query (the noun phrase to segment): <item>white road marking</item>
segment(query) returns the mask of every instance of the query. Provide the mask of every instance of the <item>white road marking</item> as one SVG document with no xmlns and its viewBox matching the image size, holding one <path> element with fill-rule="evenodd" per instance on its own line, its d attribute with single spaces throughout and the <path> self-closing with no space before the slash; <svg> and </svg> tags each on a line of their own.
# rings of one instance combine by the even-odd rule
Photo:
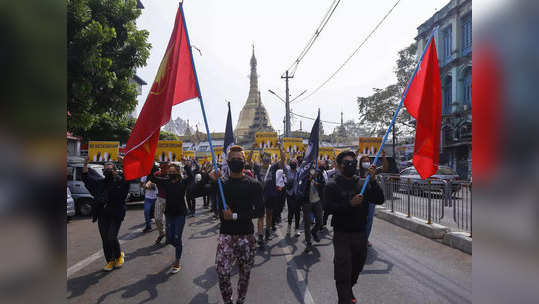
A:
<svg viewBox="0 0 539 304">
<path fill-rule="evenodd" d="M 288 246 L 284 246 L 280 248 L 282 250 L 295 278 L 296 286 L 300 292 L 303 296 L 303 302 L 301 303 L 308 304 L 313 304 L 315 303 L 309 289 L 305 283 L 305 278 L 302 273 L 298 268 L 295 262 L 292 260 L 293 256 Z M 281 240 L 279 241 L 284 241 L 284 238 L 280 228 L 275 231 L 277 235 Z"/>
<path fill-rule="evenodd" d="M 68 279 L 74 274 L 87 266 L 98 259 L 99 259 L 104 256 L 103 255 L 103 251 L 102 249 L 82 260 L 73 265 L 67 269 L 67 279 Z M 141 233 L 143 228 L 139 228 L 128 234 L 125 238 L 120 240 L 120 244 L 123 244 L 129 240 L 137 234 Z"/>
</svg>

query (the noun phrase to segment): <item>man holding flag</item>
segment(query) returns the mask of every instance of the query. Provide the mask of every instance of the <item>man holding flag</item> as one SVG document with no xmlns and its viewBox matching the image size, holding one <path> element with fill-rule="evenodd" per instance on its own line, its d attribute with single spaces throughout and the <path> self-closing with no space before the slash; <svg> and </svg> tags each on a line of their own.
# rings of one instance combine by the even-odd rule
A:
<svg viewBox="0 0 539 304">
<path fill-rule="evenodd" d="M 374 166 L 369 167 L 369 175 L 360 183 L 364 184 L 359 191 L 360 179 L 355 175 L 357 164 L 356 154 L 351 151 L 343 151 L 337 157 L 337 167 L 340 173 L 327 185 L 324 195 L 329 211 L 334 214 L 334 275 L 338 296 L 338 304 L 357 303 L 352 288 L 357 282 L 359 275 L 363 268 L 367 253 L 367 236 L 365 231 L 369 203 L 376 204 L 381 204 L 384 200 L 383 192 L 374 179 L 376 171 Z M 441 119 L 441 85 L 437 53 L 434 38 L 435 28 L 429 39 L 423 52 L 402 96 L 401 101 L 385 134 L 374 161 L 375 165 L 403 104 L 416 120 L 416 134 L 413 161 L 414 166 L 423 179 L 427 179 L 437 171 L 439 158 Z"/>
</svg>

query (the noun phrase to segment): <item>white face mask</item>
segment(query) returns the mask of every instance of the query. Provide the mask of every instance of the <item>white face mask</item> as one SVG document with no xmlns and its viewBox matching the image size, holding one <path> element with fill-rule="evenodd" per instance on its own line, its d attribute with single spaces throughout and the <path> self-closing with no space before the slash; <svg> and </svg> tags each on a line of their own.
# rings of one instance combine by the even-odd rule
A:
<svg viewBox="0 0 539 304">
<path fill-rule="evenodd" d="M 370 168 L 371 164 L 370 162 L 362 162 L 361 165 L 363 169 L 367 169 Z"/>
</svg>

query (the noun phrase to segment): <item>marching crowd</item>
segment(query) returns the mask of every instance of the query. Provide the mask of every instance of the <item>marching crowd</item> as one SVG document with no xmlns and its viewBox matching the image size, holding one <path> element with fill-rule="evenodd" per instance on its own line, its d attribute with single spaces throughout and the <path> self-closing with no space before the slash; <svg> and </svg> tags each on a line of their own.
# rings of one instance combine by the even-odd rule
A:
<svg viewBox="0 0 539 304">
<path fill-rule="evenodd" d="M 252 151 L 246 156 L 243 147 L 235 145 L 229 149 L 226 163 L 217 170 L 208 162 L 201 166 L 190 160 L 174 163 L 162 163 L 141 179 L 145 192 L 144 213 L 146 226 L 143 232 L 151 232 L 150 214 L 153 207 L 158 234 L 155 243 L 164 242 L 176 248 L 171 273 L 177 273 L 181 270 L 182 234 L 187 217 L 195 215 L 195 199 L 201 196 L 205 208 L 212 209 L 214 221 L 220 220 L 215 263 L 219 286 L 224 303 L 232 303 L 233 290 L 230 280 L 233 264 L 237 264 L 239 271 L 236 303 L 245 303 L 251 270 L 257 247 L 262 248 L 275 236 L 276 227 L 281 221 L 284 207 L 287 203 L 287 236 L 300 237 L 303 232 L 306 244 L 305 254 L 313 250 L 312 241 L 320 242 L 319 233 L 325 229 L 330 215 L 333 229 L 334 264 L 334 276 L 339 303 L 357 303 L 352 288 L 356 283 L 365 263 L 374 213 L 374 205 L 384 203 L 384 193 L 374 177 L 377 173 L 386 171 L 388 166 L 384 156 L 382 167 L 376 168 L 367 156 L 358 157 L 353 151 L 347 150 L 336 156 L 335 162 L 323 161 L 304 161 L 302 155 L 292 155 L 288 161 L 281 147 L 280 159 L 273 163 L 267 158 L 261 156 L 261 162 L 252 160 Z M 103 270 L 110 271 L 123 265 L 124 257 L 118 238 L 118 233 L 126 212 L 125 199 L 130 185 L 111 162 L 104 165 L 104 179 L 88 174 L 87 160 L 83 168 L 83 180 L 95 199 L 93 221 L 97 221 L 107 263 Z M 367 174 L 371 177 L 363 195 L 359 194 Z M 303 214 L 303 231 L 299 229 Z"/>
</svg>

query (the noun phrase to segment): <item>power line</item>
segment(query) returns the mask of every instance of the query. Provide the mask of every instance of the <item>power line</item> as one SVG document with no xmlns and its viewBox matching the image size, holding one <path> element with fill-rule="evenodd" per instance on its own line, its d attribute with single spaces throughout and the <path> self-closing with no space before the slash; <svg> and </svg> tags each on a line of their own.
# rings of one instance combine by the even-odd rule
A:
<svg viewBox="0 0 539 304">
<path fill-rule="evenodd" d="M 316 29 L 314 34 L 308 41 L 305 47 L 300 53 L 298 57 L 290 66 L 287 70 L 290 71 L 291 78 L 293 77 L 301 60 L 303 59 L 314 44 L 316 40 L 327 24 L 332 16 L 337 7 L 342 0 L 334 0 L 328 10 L 325 14 L 321 22 Z"/>
<path fill-rule="evenodd" d="M 316 118 L 307 117 L 307 116 L 295 113 L 291 111 L 290 110 L 290 114 L 303 118 L 311 120 L 316 120 Z M 342 123 L 338 122 L 334 122 L 321 120 L 321 122 L 332 124 L 336 124 L 340 125 Z M 269 90 L 270 92 L 271 93 L 278 97 L 278 100 L 282 102 L 282 103 L 286 103 L 283 99 L 274 93 L 273 91 Z"/>
<path fill-rule="evenodd" d="M 299 102 L 303 101 L 309 98 L 316 93 L 334 77 L 351 59 L 363 46 L 368 40 L 376 31 L 387 18 L 398 4 L 399 4 L 401 0 L 398 0 L 378 23 L 369 34 L 354 51 L 339 67 L 334 73 L 330 75 L 331 76 L 304 98 L 298 101 Z"/>
<path fill-rule="evenodd" d="M 290 111 L 290 113 L 296 116 L 307 119 L 315 121 L 316 119 L 317 118 L 313 118 L 298 114 Z M 340 125 L 342 123 L 338 122 L 334 122 L 322 120 L 319 121 L 330 124 Z"/>
</svg>

